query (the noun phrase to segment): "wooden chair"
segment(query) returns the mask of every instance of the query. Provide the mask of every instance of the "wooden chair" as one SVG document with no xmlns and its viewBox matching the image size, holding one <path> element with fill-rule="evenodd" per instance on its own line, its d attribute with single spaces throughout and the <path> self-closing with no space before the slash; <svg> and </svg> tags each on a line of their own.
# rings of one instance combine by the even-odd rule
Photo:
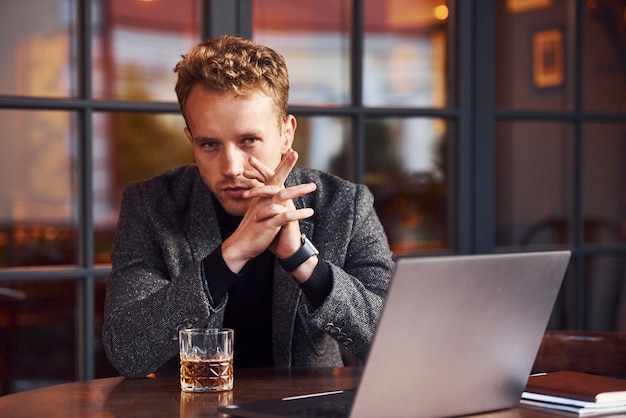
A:
<svg viewBox="0 0 626 418">
<path fill-rule="evenodd" d="M 547 372 L 561 370 L 570 370 L 626 378 L 626 333 L 566 330 L 547 330 L 544 336 L 533 367 L 533 372 Z"/>
</svg>

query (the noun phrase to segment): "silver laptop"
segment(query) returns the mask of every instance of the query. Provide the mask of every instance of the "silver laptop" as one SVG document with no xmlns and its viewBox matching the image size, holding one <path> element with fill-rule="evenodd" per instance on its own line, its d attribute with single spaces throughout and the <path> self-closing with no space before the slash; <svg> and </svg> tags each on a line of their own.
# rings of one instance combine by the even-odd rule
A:
<svg viewBox="0 0 626 418">
<path fill-rule="evenodd" d="M 417 258 L 402 258 L 398 260 L 383 311 L 358 388 L 353 391 L 269 400 L 220 407 L 220 412 L 241 417 L 315 416 L 386 417 L 440 417 L 464 415 L 509 408 L 517 406 L 526 383 L 561 285 L 570 257 L 569 251 Z"/>
</svg>

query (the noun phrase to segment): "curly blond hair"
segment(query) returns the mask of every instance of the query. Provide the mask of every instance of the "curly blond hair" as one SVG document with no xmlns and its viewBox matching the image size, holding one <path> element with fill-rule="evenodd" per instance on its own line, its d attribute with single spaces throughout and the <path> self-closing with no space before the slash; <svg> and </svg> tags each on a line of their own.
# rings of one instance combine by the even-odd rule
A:
<svg viewBox="0 0 626 418">
<path fill-rule="evenodd" d="M 221 35 L 220 37 L 202 42 L 192 49 L 178 62 L 173 71 L 179 76 L 175 88 L 181 110 L 184 116 L 186 101 L 193 87 L 199 84 L 210 91 L 225 92 L 233 92 L 244 97 L 249 97 L 253 94 L 260 91 L 273 98 L 280 122 L 287 114 L 289 82 L 287 69 L 283 56 L 270 48 L 255 43 L 251 40 L 231 35 Z"/>
</svg>

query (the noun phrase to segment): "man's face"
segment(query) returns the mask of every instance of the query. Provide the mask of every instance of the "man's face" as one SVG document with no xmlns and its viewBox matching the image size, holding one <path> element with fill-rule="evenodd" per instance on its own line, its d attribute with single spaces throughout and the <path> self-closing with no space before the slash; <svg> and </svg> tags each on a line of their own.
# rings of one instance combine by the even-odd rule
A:
<svg viewBox="0 0 626 418">
<path fill-rule="evenodd" d="M 185 114 L 188 127 L 184 131 L 192 145 L 196 162 L 203 180 L 227 212 L 232 215 L 244 216 L 250 202 L 241 196 L 245 190 L 262 185 L 259 181 L 247 178 L 243 175 L 245 169 L 252 169 L 248 159 L 253 156 L 272 170 L 276 168 L 282 156 L 291 146 L 296 125 L 295 117 L 288 115 L 279 128 L 278 115 L 271 98 L 261 93 L 256 94 L 249 98 L 244 98 L 231 93 L 221 93 L 207 90 L 200 86 L 195 86 L 188 97 L 185 106 Z"/>
</svg>

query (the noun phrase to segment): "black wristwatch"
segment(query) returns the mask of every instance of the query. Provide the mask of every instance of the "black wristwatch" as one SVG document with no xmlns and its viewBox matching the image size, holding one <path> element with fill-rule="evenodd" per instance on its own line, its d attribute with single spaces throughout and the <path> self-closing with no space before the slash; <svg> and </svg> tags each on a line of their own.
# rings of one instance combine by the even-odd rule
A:
<svg viewBox="0 0 626 418">
<path fill-rule="evenodd" d="M 302 233 L 301 238 L 302 246 L 293 254 L 289 257 L 285 259 L 278 258 L 279 263 L 283 269 L 289 272 L 292 272 L 299 266 L 307 260 L 314 255 L 318 255 L 319 252 L 307 237 Z"/>
</svg>

